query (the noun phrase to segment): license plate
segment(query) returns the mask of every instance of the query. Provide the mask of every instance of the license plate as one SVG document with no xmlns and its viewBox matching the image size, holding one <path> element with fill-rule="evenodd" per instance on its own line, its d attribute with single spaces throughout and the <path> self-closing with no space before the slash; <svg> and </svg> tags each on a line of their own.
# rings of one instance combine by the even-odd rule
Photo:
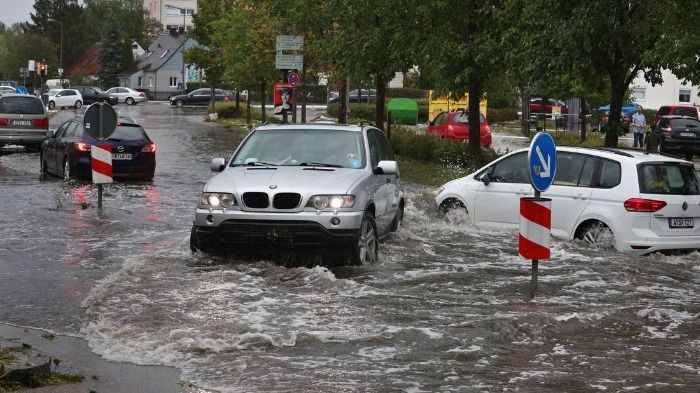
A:
<svg viewBox="0 0 700 393">
<path fill-rule="evenodd" d="M 672 228 L 692 228 L 694 225 L 694 219 L 692 218 L 669 218 L 669 227 Z"/>
<path fill-rule="evenodd" d="M 30 120 L 13 120 L 12 123 L 12 125 L 21 126 L 30 126 L 32 125 L 32 121 Z"/>
<path fill-rule="evenodd" d="M 681 132 L 680 135 L 682 137 L 690 137 L 695 138 L 696 136 L 696 134 L 694 133 L 685 132 Z"/>
<path fill-rule="evenodd" d="M 130 153 L 113 153 L 112 155 L 112 159 L 115 160 L 131 160 L 132 158 L 132 154 Z"/>
</svg>

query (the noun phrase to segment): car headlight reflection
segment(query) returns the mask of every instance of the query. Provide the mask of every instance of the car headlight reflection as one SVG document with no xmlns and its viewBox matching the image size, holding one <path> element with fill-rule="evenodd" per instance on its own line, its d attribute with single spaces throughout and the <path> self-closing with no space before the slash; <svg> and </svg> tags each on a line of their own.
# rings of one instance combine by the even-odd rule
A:
<svg viewBox="0 0 700 393">
<path fill-rule="evenodd" d="M 312 207 L 318 210 L 330 209 L 349 208 L 354 206 L 355 198 L 353 195 L 315 195 L 309 199 L 309 202 L 307 203 L 307 207 Z"/>
<path fill-rule="evenodd" d="M 203 193 L 200 199 L 200 203 L 202 206 L 214 208 L 229 208 L 237 205 L 235 197 L 229 193 Z"/>
</svg>

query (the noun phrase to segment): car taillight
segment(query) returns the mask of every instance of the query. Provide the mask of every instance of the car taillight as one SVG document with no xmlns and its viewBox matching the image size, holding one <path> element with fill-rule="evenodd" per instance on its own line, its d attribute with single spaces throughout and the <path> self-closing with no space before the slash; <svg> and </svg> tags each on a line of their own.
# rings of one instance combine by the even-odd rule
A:
<svg viewBox="0 0 700 393">
<path fill-rule="evenodd" d="M 624 201 L 624 206 L 627 211 L 640 212 L 655 212 L 665 207 L 668 204 L 664 201 L 636 198 L 632 198 Z"/>
<path fill-rule="evenodd" d="M 90 144 L 80 142 L 75 144 L 75 149 L 80 152 L 85 152 L 90 151 Z"/>
<path fill-rule="evenodd" d="M 49 122 L 48 118 L 42 118 L 40 119 L 34 119 L 33 122 L 34 126 L 40 128 L 48 128 L 49 124 Z"/>
<path fill-rule="evenodd" d="M 9 119 L 7 118 L 0 118 L 0 126 L 7 126 L 9 123 Z"/>
<path fill-rule="evenodd" d="M 152 144 L 147 145 L 142 148 L 141 152 L 148 153 L 155 153 L 156 151 L 156 146 L 154 143 L 150 143 Z"/>
<path fill-rule="evenodd" d="M 139 97 L 144 97 L 145 95 L 145 93 L 141 92 L 139 93 Z"/>
</svg>

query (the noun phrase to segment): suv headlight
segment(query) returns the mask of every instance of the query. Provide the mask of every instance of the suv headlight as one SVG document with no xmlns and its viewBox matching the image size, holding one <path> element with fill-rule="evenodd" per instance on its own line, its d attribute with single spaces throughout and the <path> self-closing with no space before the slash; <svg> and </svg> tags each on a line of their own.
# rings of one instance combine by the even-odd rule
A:
<svg viewBox="0 0 700 393">
<path fill-rule="evenodd" d="M 217 208 L 229 208 L 237 205 L 236 199 L 233 194 L 227 193 L 209 193 L 205 192 L 201 194 L 200 202 L 200 206 L 204 207 Z"/>
<path fill-rule="evenodd" d="M 346 208 L 350 208 L 354 206 L 355 199 L 355 195 L 315 195 L 310 198 L 305 207 L 312 207 L 318 210 L 331 209 Z"/>
</svg>

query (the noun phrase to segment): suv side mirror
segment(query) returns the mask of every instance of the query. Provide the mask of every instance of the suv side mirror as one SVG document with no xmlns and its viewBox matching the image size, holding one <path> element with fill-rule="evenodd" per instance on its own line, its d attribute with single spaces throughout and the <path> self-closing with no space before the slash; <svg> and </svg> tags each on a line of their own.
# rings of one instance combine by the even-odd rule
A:
<svg viewBox="0 0 700 393">
<path fill-rule="evenodd" d="M 398 175 L 399 173 L 398 163 L 396 161 L 385 160 L 378 162 L 377 168 L 375 168 L 373 172 L 376 174 L 391 175 Z"/>
<path fill-rule="evenodd" d="M 56 129 L 48 129 L 46 132 L 46 137 L 49 138 L 53 138 L 55 134 Z"/>
<path fill-rule="evenodd" d="M 216 172 L 220 172 L 224 170 L 226 163 L 224 158 L 213 158 L 210 164 L 210 167 L 211 171 Z"/>
<path fill-rule="evenodd" d="M 489 184 L 492 180 L 492 178 L 490 173 L 487 173 L 482 176 L 481 176 L 480 180 L 483 182 L 485 186 L 488 186 Z"/>
</svg>

